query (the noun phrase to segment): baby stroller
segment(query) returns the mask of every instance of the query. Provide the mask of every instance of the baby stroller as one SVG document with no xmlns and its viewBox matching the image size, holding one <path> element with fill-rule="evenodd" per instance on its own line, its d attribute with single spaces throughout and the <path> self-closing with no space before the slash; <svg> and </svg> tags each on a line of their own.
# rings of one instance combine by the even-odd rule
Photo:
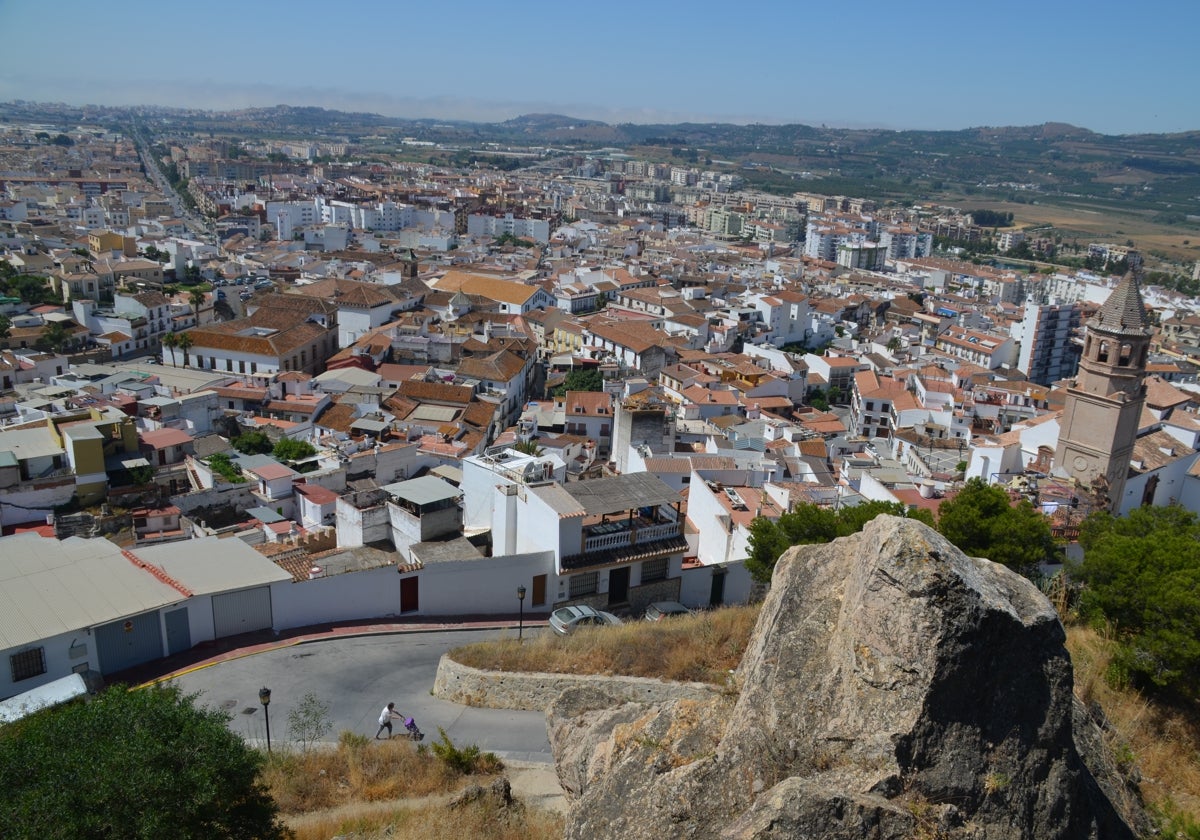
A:
<svg viewBox="0 0 1200 840">
<path fill-rule="evenodd" d="M 404 722 L 404 725 L 410 739 L 414 741 L 423 741 L 424 735 L 420 730 L 412 717 L 407 717 Z"/>
</svg>

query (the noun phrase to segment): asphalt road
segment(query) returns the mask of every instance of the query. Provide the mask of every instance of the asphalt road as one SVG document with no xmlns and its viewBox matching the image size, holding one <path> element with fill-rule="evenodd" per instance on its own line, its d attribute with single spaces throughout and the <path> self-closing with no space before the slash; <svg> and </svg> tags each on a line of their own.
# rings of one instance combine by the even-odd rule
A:
<svg viewBox="0 0 1200 840">
<path fill-rule="evenodd" d="M 270 718 L 272 743 L 288 742 L 288 714 L 308 692 L 330 706 L 331 729 L 325 740 L 335 741 L 345 729 L 373 737 L 381 708 L 392 700 L 398 712 L 414 718 L 426 736 L 426 744 L 436 739 L 441 726 L 456 745 L 475 744 L 506 759 L 552 763 L 543 713 L 471 708 L 436 699 L 431 694 L 438 660 L 449 648 L 501 635 L 504 631 L 457 631 L 340 638 L 295 645 L 224 662 L 177 677 L 174 681 L 188 694 L 198 693 L 200 705 L 224 709 L 231 714 L 230 729 L 250 741 L 266 740 L 265 718 L 257 694 L 262 686 L 271 688 Z M 397 735 L 404 730 L 400 720 L 392 724 Z"/>
</svg>

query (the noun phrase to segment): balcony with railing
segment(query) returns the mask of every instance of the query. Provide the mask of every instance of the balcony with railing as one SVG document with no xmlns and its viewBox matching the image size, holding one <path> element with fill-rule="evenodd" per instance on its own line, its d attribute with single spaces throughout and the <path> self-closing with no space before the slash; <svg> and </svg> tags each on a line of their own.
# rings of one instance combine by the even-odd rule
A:
<svg viewBox="0 0 1200 840">
<path fill-rule="evenodd" d="M 683 533 L 683 519 L 674 508 L 665 506 L 649 511 L 644 509 L 628 511 L 625 515 L 610 515 L 584 526 L 582 536 L 582 552 L 562 558 L 562 565 L 565 570 L 627 562 L 663 556 L 684 550 L 686 543 Z"/>
</svg>

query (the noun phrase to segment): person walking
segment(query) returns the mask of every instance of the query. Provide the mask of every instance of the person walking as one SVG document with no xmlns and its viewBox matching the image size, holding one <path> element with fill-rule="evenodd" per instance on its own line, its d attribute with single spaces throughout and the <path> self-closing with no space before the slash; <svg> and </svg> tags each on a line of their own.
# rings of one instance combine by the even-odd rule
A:
<svg viewBox="0 0 1200 840">
<path fill-rule="evenodd" d="M 375 738 L 380 740 L 380 735 L 385 729 L 388 733 L 388 740 L 392 735 L 392 719 L 399 719 L 403 720 L 403 716 L 394 710 L 395 702 L 389 702 L 382 710 L 379 717 L 379 729 L 376 734 Z"/>
</svg>

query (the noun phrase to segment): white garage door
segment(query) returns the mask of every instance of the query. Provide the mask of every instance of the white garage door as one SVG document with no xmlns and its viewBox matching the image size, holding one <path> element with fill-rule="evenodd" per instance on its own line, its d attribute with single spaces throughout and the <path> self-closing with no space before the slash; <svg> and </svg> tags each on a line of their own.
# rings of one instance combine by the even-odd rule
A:
<svg viewBox="0 0 1200 840">
<path fill-rule="evenodd" d="M 217 595 L 212 598 L 215 636 L 220 638 L 258 630 L 272 628 L 272 617 L 270 587 L 265 586 Z"/>
</svg>

